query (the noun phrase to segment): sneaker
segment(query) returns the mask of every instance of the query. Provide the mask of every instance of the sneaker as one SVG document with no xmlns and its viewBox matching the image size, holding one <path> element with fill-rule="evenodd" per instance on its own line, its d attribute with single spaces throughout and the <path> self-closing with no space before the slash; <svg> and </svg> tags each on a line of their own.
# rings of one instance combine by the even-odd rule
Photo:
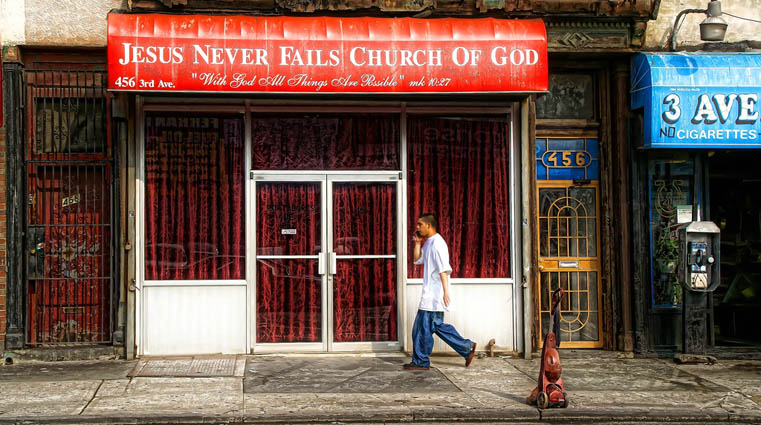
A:
<svg viewBox="0 0 761 425">
<path fill-rule="evenodd" d="M 429 370 L 429 367 L 416 364 L 412 362 L 406 364 L 404 364 L 402 369 L 407 370 L 413 371 L 418 370 L 420 371 Z"/>
<path fill-rule="evenodd" d="M 476 344 L 474 341 L 472 349 L 467 358 L 466 357 L 465 367 L 467 368 L 471 363 L 475 355 L 476 351 Z"/>
</svg>

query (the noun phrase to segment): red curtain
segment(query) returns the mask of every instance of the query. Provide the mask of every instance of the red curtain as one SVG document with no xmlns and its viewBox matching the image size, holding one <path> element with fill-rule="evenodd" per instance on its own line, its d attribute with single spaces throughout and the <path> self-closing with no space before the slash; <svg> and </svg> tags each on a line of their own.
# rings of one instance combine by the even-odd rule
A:
<svg viewBox="0 0 761 425">
<path fill-rule="evenodd" d="M 321 277 L 318 272 L 316 259 L 257 258 L 257 342 L 316 342 L 321 340 Z M 294 182 L 290 183 L 257 183 L 257 256 L 314 255 L 321 252 L 321 233 L 320 216 L 321 196 L 319 183 Z"/>
<path fill-rule="evenodd" d="M 245 279 L 245 247 L 243 161 L 243 122 L 241 118 L 227 117 L 148 114 L 146 118 L 145 173 L 145 232 L 146 236 L 145 277 L 149 280 L 192 280 Z"/>
<path fill-rule="evenodd" d="M 255 116 L 252 122 L 253 149 L 252 150 L 252 169 L 267 170 L 399 170 L 399 116 L 380 114 L 356 114 L 347 115 L 335 114 L 290 116 Z"/>
<path fill-rule="evenodd" d="M 339 258 L 334 285 L 334 342 L 366 341 L 395 341 L 397 337 L 396 306 L 396 274 L 395 259 L 385 258 L 363 259 Z M 396 253 L 396 197 L 394 185 L 382 183 L 335 183 L 333 187 L 334 251 L 339 255 L 392 255 Z"/>
<path fill-rule="evenodd" d="M 440 225 L 439 231 L 449 245 L 453 277 L 466 278 L 510 278 L 509 250 L 509 126 L 505 119 L 493 118 L 411 116 L 408 121 L 408 230 L 414 231 L 417 218 L 421 213 L 431 212 L 437 215 Z M 422 267 L 414 266 L 410 257 L 408 261 L 409 277 L 422 277 Z"/>
</svg>

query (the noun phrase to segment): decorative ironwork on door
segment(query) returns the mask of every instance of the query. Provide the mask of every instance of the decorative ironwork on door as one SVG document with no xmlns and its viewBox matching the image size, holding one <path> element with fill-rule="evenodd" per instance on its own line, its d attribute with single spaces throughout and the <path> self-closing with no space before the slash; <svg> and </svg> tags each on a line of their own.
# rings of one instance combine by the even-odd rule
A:
<svg viewBox="0 0 761 425">
<path fill-rule="evenodd" d="M 31 345 L 111 342 L 113 326 L 112 310 L 114 257 L 113 252 L 113 183 L 112 179 L 113 159 L 108 118 L 110 111 L 108 98 L 105 89 L 106 76 L 104 72 L 90 71 L 29 71 L 25 71 L 26 105 L 26 151 L 25 162 L 27 193 L 25 245 L 26 249 L 26 343 Z"/>
<path fill-rule="evenodd" d="M 599 233 L 599 188 L 597 139 L 537 139 L 538 198 L 538 232 L 539 270 L 538 295 L 539 305 L 537 309 L 542 335 L 549 331 L 550 324 L 551 293 L 560 286 L 567 292 L 560 306 L 560 339 L 565 347 L 602 347 L 600 316 L 601 291 L 600 278 Z"/>
</svg>

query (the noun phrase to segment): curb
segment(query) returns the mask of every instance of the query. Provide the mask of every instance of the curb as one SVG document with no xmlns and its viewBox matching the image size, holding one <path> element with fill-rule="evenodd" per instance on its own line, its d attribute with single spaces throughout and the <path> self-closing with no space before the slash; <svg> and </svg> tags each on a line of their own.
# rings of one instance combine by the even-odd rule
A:
<svg viewBox="0 0 761 425">
<path fill-rule="evenodd" d="M 532 414 L 501 409 L 476 409 L 454 412 L 450 415 L 428 409 L 419 411 L 414 410 L 409 414 L 376 414 L 372 412 L 343 415 L 339 414 L 307 415 L 244 416 L 234 415 L 208 416 L 185 415 L 119 416 L 114 415 L 49 417 L 12 417 L 0 418 L 0 424 L 24 425 L 29 424 L 82 424 L 151 425 L 178 424 L 184 425 L 219 424 L 309 424 L 365 423 L 373 422 L 394 423 L 432 423 L 451 422 L 474 423 L 559 423 L 568 424 L 613 423 L 650 424 L 654 423 L 671 424 L 681 423 L 686 424 L 712 423 L 759 424 L 759 416 L 700 413 L 685 411 L 653 412 L 623 412 L 619 414 L 612 414 L 596 411 L 582 410 L 578 411 L 557 409 L 539 410 Z"/>
</svg>

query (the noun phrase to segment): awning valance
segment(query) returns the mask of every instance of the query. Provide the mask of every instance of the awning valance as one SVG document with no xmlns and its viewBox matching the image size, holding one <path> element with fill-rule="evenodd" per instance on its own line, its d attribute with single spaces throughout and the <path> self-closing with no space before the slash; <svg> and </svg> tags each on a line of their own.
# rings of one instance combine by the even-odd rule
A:
<svg viewBox="0 0 761 425">
<path fill-rule="evenodd" d="M 632 109 L 644 108 L 644 147 L 651 148 L 761 148 L 761 126 L 759 98 L 761 94 L 761 55 L 746 53 L 646 53 L 635 56 L 632 69 L 631 102 Z"/>
<path fill-rule="evenodd" d="M 545 28 L 542 20 L 454 19 L 299 17 L 267 17 L 199 15 L 131 14 L 111 13 L 108 18 L 108 54 L 109 88 L 113 90 L 189 92 L 346 93 L 520 93 L 543 92 L 548 88 L 547 45 Z"/>
</svg>

